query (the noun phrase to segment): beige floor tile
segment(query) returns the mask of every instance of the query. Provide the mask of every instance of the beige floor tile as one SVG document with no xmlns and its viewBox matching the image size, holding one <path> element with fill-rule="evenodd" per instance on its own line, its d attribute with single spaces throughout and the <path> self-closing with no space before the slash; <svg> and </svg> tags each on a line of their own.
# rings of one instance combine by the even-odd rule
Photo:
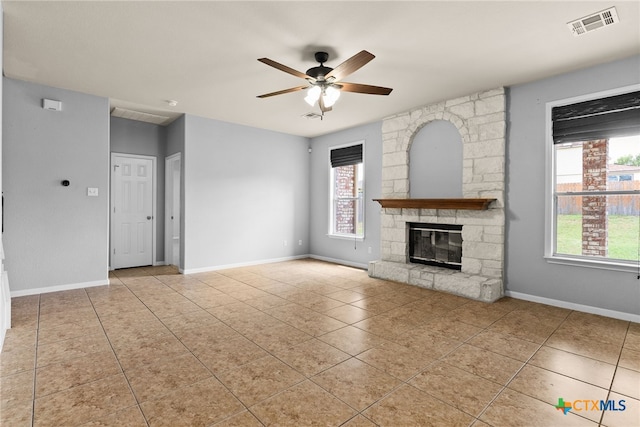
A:
<svg viewBox="0 0 640 427">
<path fill-rule="evenodd" d="M 524 340 L 515 337 L 511 335 L 498 333 L 488 330 L 484 330 L 467 342 L 470 344 L 517 360 L 524 362 L 528 361 L 540 347 L 540 345 Z"/>
<path fill-rule="evenodd" d="M 112 285 L 24 297 L 12 298 L 12 329 L 8 330 L 0 360 L 0 425 L 18 426 L 43 425 L 193 425 L 246 426 L 274 423 L 280 425 L 402 426 L 407 425 L 591 425 L 603 415 L 605 426 L 633 426 L 640 407 L 640 324 L 509 298 L 487 304 L 444 293 L 368 277 L 365 271 L 314 260 L 298 260 L 180 276 L 175 267 L 147 267 L 109 272 Z M 558 398 L 625 399 L 625 411 L 572 411 L 566 416 L 555 408 Z"/>
<path fill-rule="evenodd" d="M 348 421 L 347 423 L 343 424 L 343 427 L 376 427 L 376 425 L 372 421 L 365 417 L 361 415 L 357 415 L 357 416 Z"/>
<path fill-rule="evenodd" d="M 8 351 L 4 349 L 0 355 L 0 377 L 6 376 L 29 370 L 35 369 L 36 353 L 36 347 L 20 347 L 16 349 Z"/>
<path fill-rule="evenodd" d="M 244 365 L 236 369 L 227 371 L 219 374 L 218 376 L 221 382 L 227 386 L 231 392 L 241 400 L 245 405 L 250 406 L 268 398 L 304 380 L 305 377 L 272 356 L 267 356 L 263 358 Z"/>
<path fill-rule="evenodd" d="M 365 411 L 364 415 L 380 426 L 390 427 L 401 426 L 467 426 L 471 424 L 474 418 L 419 390 L 408 385 L 404 385 Z"/>
<path fill-rule="evenodd" d="M 553 406 L 531 397 L 506 388 L 483 414 L 478 418 L 492 426 L 523 426 L 538 427 L 561 426 L 577 426 L 596 427 L 598 424 L 570 412 L 565 415 Z"/>
<path fill-rule="evenodd" d="M 116 426 L 139 427 L 147 427 L 147 423 L 138 405 L 136 405 L 107 415 L 90 421 L 87 423 L 82 425 L 82 427 L 107 427 Z"/>
<path fill-rule="evenodd" d="M 357 355 L 357 358 L 391 375 L 400 380 L 405 381 L 419 372 L 424 369 L 436 359 L 425 357 L 418 352 L 407 348 L 399 344 L 388 342 Z"/>
<path fill-rule="evenodd" d="M 34 329 L 24 329 L 26 328 L 18 329 L 11 328 L 6 330 L 5 335 L 4 343 L 2 347 L 4 351 L 9 351 L 18 350 L 24 347 L 29 348 L 34 348 L 36 344 L 37 331 Z"/>
<path fill-rule="evenodd" d="M 325 342 L 342 351 L 351 355 L 356 355 L 382 344 L 387 341 L 382 338 L 355 327 L 351 326 L 348 326 L 325 334 L 318 337 L 321 341 Z"/>
<path fill-rule="evenodd" d="M 356 323 L 362 320 L 372 316 L 373 314 L 367 311 L 357 307 L 348 304 L 344 304 L 327 311 L 324 314 L 347 324 L 351 324 Z"/>
<path fill-rule="evenodd" d="M 192 354 L 188 353 L 174 358 L 164 359 L 159 363 L 127 371 L 126 376 L 138 402 L 144 402 L 152 399 L 156 399 L 178 388 L 189 385 L 207 378 L 213 376 Z"/>
<path fill-rule="evenodd" d="M 357 359 L 352 358 L 333 367 L 311 378 L 313 382 L 319 385 L 326 390 L 359 411 L 361 411 L 381 398 L 402 383 L 395 378 Z"/>
<path fill-rule="evenodd" d="M 617 363 L 620 354 L 622 343 L 619 345 L 613 345 L 609 343 L 600 342 L 582 335 L 576 334 L 574 330 L 564 329 L 558 329 L 545 343 L 545 345 L 551 347 L 591 358 L 612 364 Z"/>
<path fill-rule="evenodd" d="M 519 361 L 473 346 L 464 344 L 442 359 L 447 363 L 504 386 L 516 373 L 524 364 Z"/>
<path fill-rule="evenodd" d="M 636 351 L 623 347 L 620 357 L 619 366 L 636 371 L 640 371 L 640 351 Z"/>
<path fill-rule="evenodd" d="M 540 349 L 531 360 L 529 364 L 542 368 L 607 389 L 611 386 L 615 369 L 615 365 L 608 364 L 600 361 L 549 347 L 543 346 Z"/>
<path fill-rule="evenodd" d="M 444 363 L 439 362 L 418 375 L 410 381 L 411 385 L 427 393 L 472 416 L 478 416 L 481 412 L 496 396 L 503 389 L 500 385 L 463 370 L 456 368 Z"/>
<path fill-rule="evenodd" d="M 356 411 L 310 381 L 305 381 L 274 396 L 258 404 L 251 407 L 251 411 L 266 425 L 325 426 L 338 426 L 356 414 Z"/>
<path fill-rule="evenodd" d="M 339 291 L 328 294 L 326 296 L 333 299 L 340 301 L 344 303 L 351 303 L 355 302 L 364 298 L 364 295 L 361 294 L 352 290 L 344 289 Z"/>
<path fill-rule="evenodd" d="M 12 375 L 0 377 L 0 412 L 6 408 L 17 403 L 24 402 L 32 402 L 34 395 L 34 370 L 29 370 Z"/>
<path fill-rule="evenodd" d="M 4 426 L 19 427 L 29 427 L 33 426 L 32 422 L 33 406 L 33 401 L 22 401 L 18 402 L 14 402 L 4 407 L 0 411 L 0 425 Z"/>
<path fill-rule="evenodd" d="M 79 425 L 94 419 L 99 418 L 122 409 L 135 405 L 135 400 L 123 375 L 119 374 L 92 382 L 57 393 L 51 394 L 35 400 L 34 411 L 34 426 L 60 426 Z"/>
<path fill-rule="evenodd" d="M 35 397 L 38 398 L 90 382 L 121 373 L 120 367 L 111 349 L 100 352 L 86 355 L 79 357 L 67 359 L 57 363 L 49 364 L 36 370 L 35 387 Z"/>
<path fill-rule="evenodd" d="M 620 367 L 619 366 L 616 370 L 614 379 L 611 387 L 612 391 L 640 400 L 640 372 Z"/>
<path fill-rule="evenodd" d="M 244 411 L 230 417 L 224 420 L 214 424 L 212 427 L 263 427 L 264 425 L 253 415 L 249 411 Z"/>
<path fill-rule="evenodd" d="M 42 367 L 50 364 L 63 362 L 67 360 L 88 355 L 94 353 L 100 353 L 112 350 L 104 332 L 100 332 L 92 335 L 86 335 L 79 337 L 51 343 L 47 344 L 39 344 L 37 351 L 37 367 Z"/>
<path fill-rule="evenodd" d="M 342 362 L 351 357 L 351 356 L 317 339 L 314 338 L 287 348 L 275 350 L 274 353 L 278 358 L 304 375 L 308 377 L 315 375 Z"/>
<path fill-rule="evenodd" d="M 610 410 L 604 411 L 602 421 L 602 426 L 613 427 L 630 427 L 640 425 L 640 401 L 627 396 L 611 392 L 608 399 L 614 402 L 616 410 Z"/>
<path fill-rule="evenodd" d="M 379 295 L 377 296 L 369 296 L 359 300 L 352 302 L 350 304 L 371 312 L 374 314 L 381 314 L 394 308 L 398 307 L 399 305 L 394 303 L 387 300 L 384 296 Z M 360 292 L 364 292 L 362 289 Z"/>
<path fill-rule="evenodd" d="M 508 385 L 508 388 L 535 398 L 552 405 L 556 405 L 559 398 L 563 398 L 567 401 L 574 399 L 579 399 L 606 400 L 607 394 L 607 390 L 563 375 L 533 366 L 527 364 Z M 581 411 L 580 415 L 593 421 L 598 422 L 601 414 L 596 411 Z"/>
<path fill-rule="evenodd" d="M 176 389 L 160 398 L 144 402 L 140 406 L 145 417 L 151 427 L 162 426 L 173 427 L 178 425 L 193 426 L 208 426 L 214 423 L 225 419 L 244 410 L 243 406 L 216 378 L 209 378 L 191 385 Z"/>
<path fill-rule="evenodd" d="M 270 354 L 254 343 L 242 336 L 237 337 L 219 342 L 218 344 L 205 349 L 204 348 L 195 353 L 199 360 L 210 370 L 216 374 L 233 369 L 262 358 Z"/>
</svg>

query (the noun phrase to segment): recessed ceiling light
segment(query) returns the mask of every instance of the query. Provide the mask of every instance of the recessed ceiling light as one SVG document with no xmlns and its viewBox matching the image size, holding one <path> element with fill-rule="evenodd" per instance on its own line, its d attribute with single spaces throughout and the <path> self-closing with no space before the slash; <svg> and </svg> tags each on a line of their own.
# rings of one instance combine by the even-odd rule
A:
<svg viewBox="0 0 640 427">
<path fill-rule="evenodd" d="M 169 106 L 173 107 L 177 106 L 178 102 L 175 100 L 168 100 L 166 101 Z"/>
</svg>

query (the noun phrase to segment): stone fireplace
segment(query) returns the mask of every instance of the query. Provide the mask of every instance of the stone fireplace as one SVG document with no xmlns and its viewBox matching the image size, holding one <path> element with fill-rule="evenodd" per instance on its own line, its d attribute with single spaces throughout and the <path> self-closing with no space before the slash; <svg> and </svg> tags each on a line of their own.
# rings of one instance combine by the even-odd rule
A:
<svg viewBox="0 0 640 427">
<path fill-rule="evenodd" d="M 491 302 L 503 297 L 504 240 L 505 132 L 505 95 L 503 87 L 423 107 L 384 119 L 382 128 L 383 148 L 382 171 L 381 260 L 371 262 L 368 267 L 370 276 L 448 292 L 481 301 Z M 459 130 L 463 145 L 462 174 L 462 198 L 440 199 L 410 199 L 409 151 L 416 133 L 424 126 L 435 120 L 447 120 Z M 443 224 L 461 226 L 462 258 L 459 271 L 439 266 L 411 262 L 409 254 L 410 238 L 409 223 Z"/>
</svg>

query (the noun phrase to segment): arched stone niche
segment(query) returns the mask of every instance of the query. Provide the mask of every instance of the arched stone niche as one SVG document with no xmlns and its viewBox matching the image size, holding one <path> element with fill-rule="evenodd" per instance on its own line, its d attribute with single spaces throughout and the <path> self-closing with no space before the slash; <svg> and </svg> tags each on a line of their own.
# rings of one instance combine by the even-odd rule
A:
<svg viewBox="0 0 640 427">
<path fill-rule="evenodd" d="M 462 184 L 463 149 L 462 138 L 459 130 L 452 122 L 444 120 L 434 120 L 422 126 L 414 135 L 409 147 L 409 197 L 414 198 L 459 198 L 463 197 Z"/>
</svg>

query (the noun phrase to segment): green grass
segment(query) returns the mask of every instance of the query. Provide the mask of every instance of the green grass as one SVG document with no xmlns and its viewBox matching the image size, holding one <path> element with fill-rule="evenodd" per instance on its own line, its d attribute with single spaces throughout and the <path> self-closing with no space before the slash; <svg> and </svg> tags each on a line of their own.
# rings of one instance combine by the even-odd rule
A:
<svg viewBox="0 0 640 427">
<path fill-rule="evenodd" d="M 608 219 L 608 258 L 628 260 L 638 260 L 638 242 L 640 237 L 639 216 L 610 215 Z M 581 215 L 558 215 L 557 232 L 557 253 L 572 255 L 581 255 L 582 241 L 582 219 Z"/>
</svg>

